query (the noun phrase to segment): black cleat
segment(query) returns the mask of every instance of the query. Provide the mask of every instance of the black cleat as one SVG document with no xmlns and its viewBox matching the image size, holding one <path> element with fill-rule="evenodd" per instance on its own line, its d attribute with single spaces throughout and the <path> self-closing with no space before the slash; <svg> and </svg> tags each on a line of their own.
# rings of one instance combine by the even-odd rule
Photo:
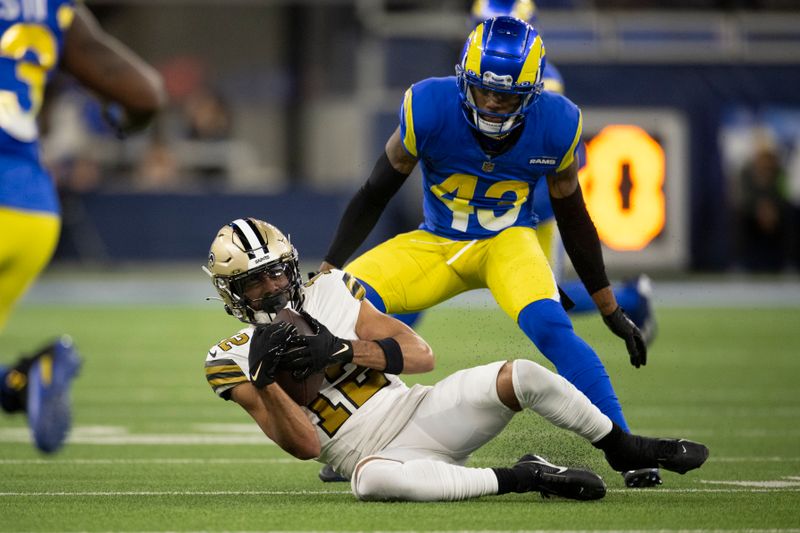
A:
<svg viewBox="0 0 800 533">
<path fill-rule="evenodd" d="M 660 476 L 659 469 L 655 468 L 646 468 L 644 469 L 633 470 L 621 473 L 625 482 L 625 485 L 630 488 L 646 488 L 655 487 L 662 484 L 662 480 Z"/>
<path fill-rule="evenodd" d="M 605 450 L 606 458 L 612 468 L 618 471 L 624 472 L 648 468 L 661 468 L 682 474 L 699 467 L 704 463 L 710 453 L 706 445 L 683 439 L 663 439 L 624 434 L 620 442 L 612 448 Z"/>
<path fill-rule="evenodd" d="M 319 479 L 323 482 L 347 482 L 350 480 L 334 470 L 331 466 L 326 464 L 319 472 Z"/>
<path fill-rule="evenodd" d="M 511 468 L 521 480 L 516 492 L 526 492 L 539 491 L 544 498 L 552 495 L 577 500 L 594 500 L 603 498 L 606 493 L 606 487 L 601 477 L 593 472 L 585 470 L 553 465 L 540 456 L 532 455 L 525 455 Z"/>
<path fill-rule="evenodd" d="M 660 439 L 658 447 L 659 451 L 658 462 L 662 468 L 681 474 L 700 467 L 706 460 L 709 454 L 709 450 L 705 445 L 683 439 Z"/>
</svg>

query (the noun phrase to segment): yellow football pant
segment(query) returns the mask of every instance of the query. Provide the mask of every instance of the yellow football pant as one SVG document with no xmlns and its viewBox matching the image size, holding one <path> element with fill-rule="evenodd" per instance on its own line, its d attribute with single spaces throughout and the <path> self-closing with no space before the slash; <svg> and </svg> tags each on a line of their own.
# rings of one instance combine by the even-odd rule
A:
<svg viewBox="0 0 800 533">
<path fill-rule="evenodd" d="M 539 222 L 536 232 L 538 240 L 557 282 L 559 282 L 563 279 L 564 261 L 564 252 L 561 241 L 556 222 L 553 217 L 544 221 Z"/>
<path fill-rule="evenodd" d="M 0 207 L 0 332 L 4 329 L 6 323 L 14 306 L 49 262 L 57 244 L 61 225 L 59 218 L 56 214 L 18 210 Z"/>
<path fill-rule="evenodd" d="M 512 227 L 491 238 L 468 241 L 457 241 L 437 236 L 420 229 L 399 235 L 373 248 L 346 266 L 345 270 L 373 287 L 383 299 L 388 313 L 403 313 L 421 311 L 447 300 L 460 293 L 473 289 L 488 288 L 502 309 L 516 321 L 521 310 L 532 302 L 547 298 L 559 300 L 555 280 L 537 239 L 536 230 L 524 227 Z"/>
</svg>

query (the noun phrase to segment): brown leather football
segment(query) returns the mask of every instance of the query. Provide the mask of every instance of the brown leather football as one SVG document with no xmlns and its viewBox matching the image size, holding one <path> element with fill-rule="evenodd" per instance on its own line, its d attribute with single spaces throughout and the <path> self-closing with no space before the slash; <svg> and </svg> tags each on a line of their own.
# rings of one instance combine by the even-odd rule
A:
<svg viewBox="0 0 800 533">
<path fill-rule="evenodd" d="M 296 380 L 292 375 L 290 371 L 278 369 L 275 375 L 275 381 L 298 405 L 305 406 L 312 402 L 316 398 L 324 379 L 324 372 L 320 372 L 313 374 L 301 381 Z M 278 312 L 274 321 L 288 322 L 294 325 L 300 335 L 312 335 L 313 331 L 311 327 L 301 314 L 288 307 Z"/>
</svg>

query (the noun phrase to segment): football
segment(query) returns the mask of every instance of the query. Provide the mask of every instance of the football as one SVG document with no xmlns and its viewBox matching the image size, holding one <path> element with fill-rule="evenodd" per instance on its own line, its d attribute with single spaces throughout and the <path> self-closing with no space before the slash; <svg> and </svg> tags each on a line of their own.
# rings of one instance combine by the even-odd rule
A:
<svg viewBox="0 0 800 533">
<path fill-rule="evenodd" d="M 305 406 L 312 402 L 316 397 L 322 385 L 324 378 L 324 372 L 320 372 L 313 374 L 301 381 L 296 380 L 292 375 L 290 371 L 279 369 L 275 375 L 275 381 L 287 394 L 294 401 L 299 405 Z M 275 320 L 290 323 L 294 325 L 300 335 L 312 335 L 313 331 L 311 327 L 301 314 L 289 308 L 286 308 L 277 313 Z"/>
</svg>

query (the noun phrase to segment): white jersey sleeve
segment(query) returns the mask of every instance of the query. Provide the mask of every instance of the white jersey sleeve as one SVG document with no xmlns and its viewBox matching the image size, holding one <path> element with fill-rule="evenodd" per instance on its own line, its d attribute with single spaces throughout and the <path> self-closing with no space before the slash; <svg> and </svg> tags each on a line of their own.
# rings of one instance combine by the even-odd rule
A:
<svg viewBox="0 0 800 533">
<path fill-rule="evenodd" d="M 327 327 L 331 333 L 338 337 L 350 340 L 358 339 L 355 330 L 365 291 L 355 278 L 345 272 L 334 269 L 317 275 L 304 285 L 303 290 L 304 298 L 303 309 Z"/>
<path fill-rule="evenodd" d="M 207 355 L 205 363 L 205 372 L 207 381 L 215 393 L 226 400 L 230 400 L 230 391 L 239 384 L 249 381 L 249 348 L 254 329 L 253 325 L 241 330 L 232 336 L 211 347 Z"/>
</svg>

